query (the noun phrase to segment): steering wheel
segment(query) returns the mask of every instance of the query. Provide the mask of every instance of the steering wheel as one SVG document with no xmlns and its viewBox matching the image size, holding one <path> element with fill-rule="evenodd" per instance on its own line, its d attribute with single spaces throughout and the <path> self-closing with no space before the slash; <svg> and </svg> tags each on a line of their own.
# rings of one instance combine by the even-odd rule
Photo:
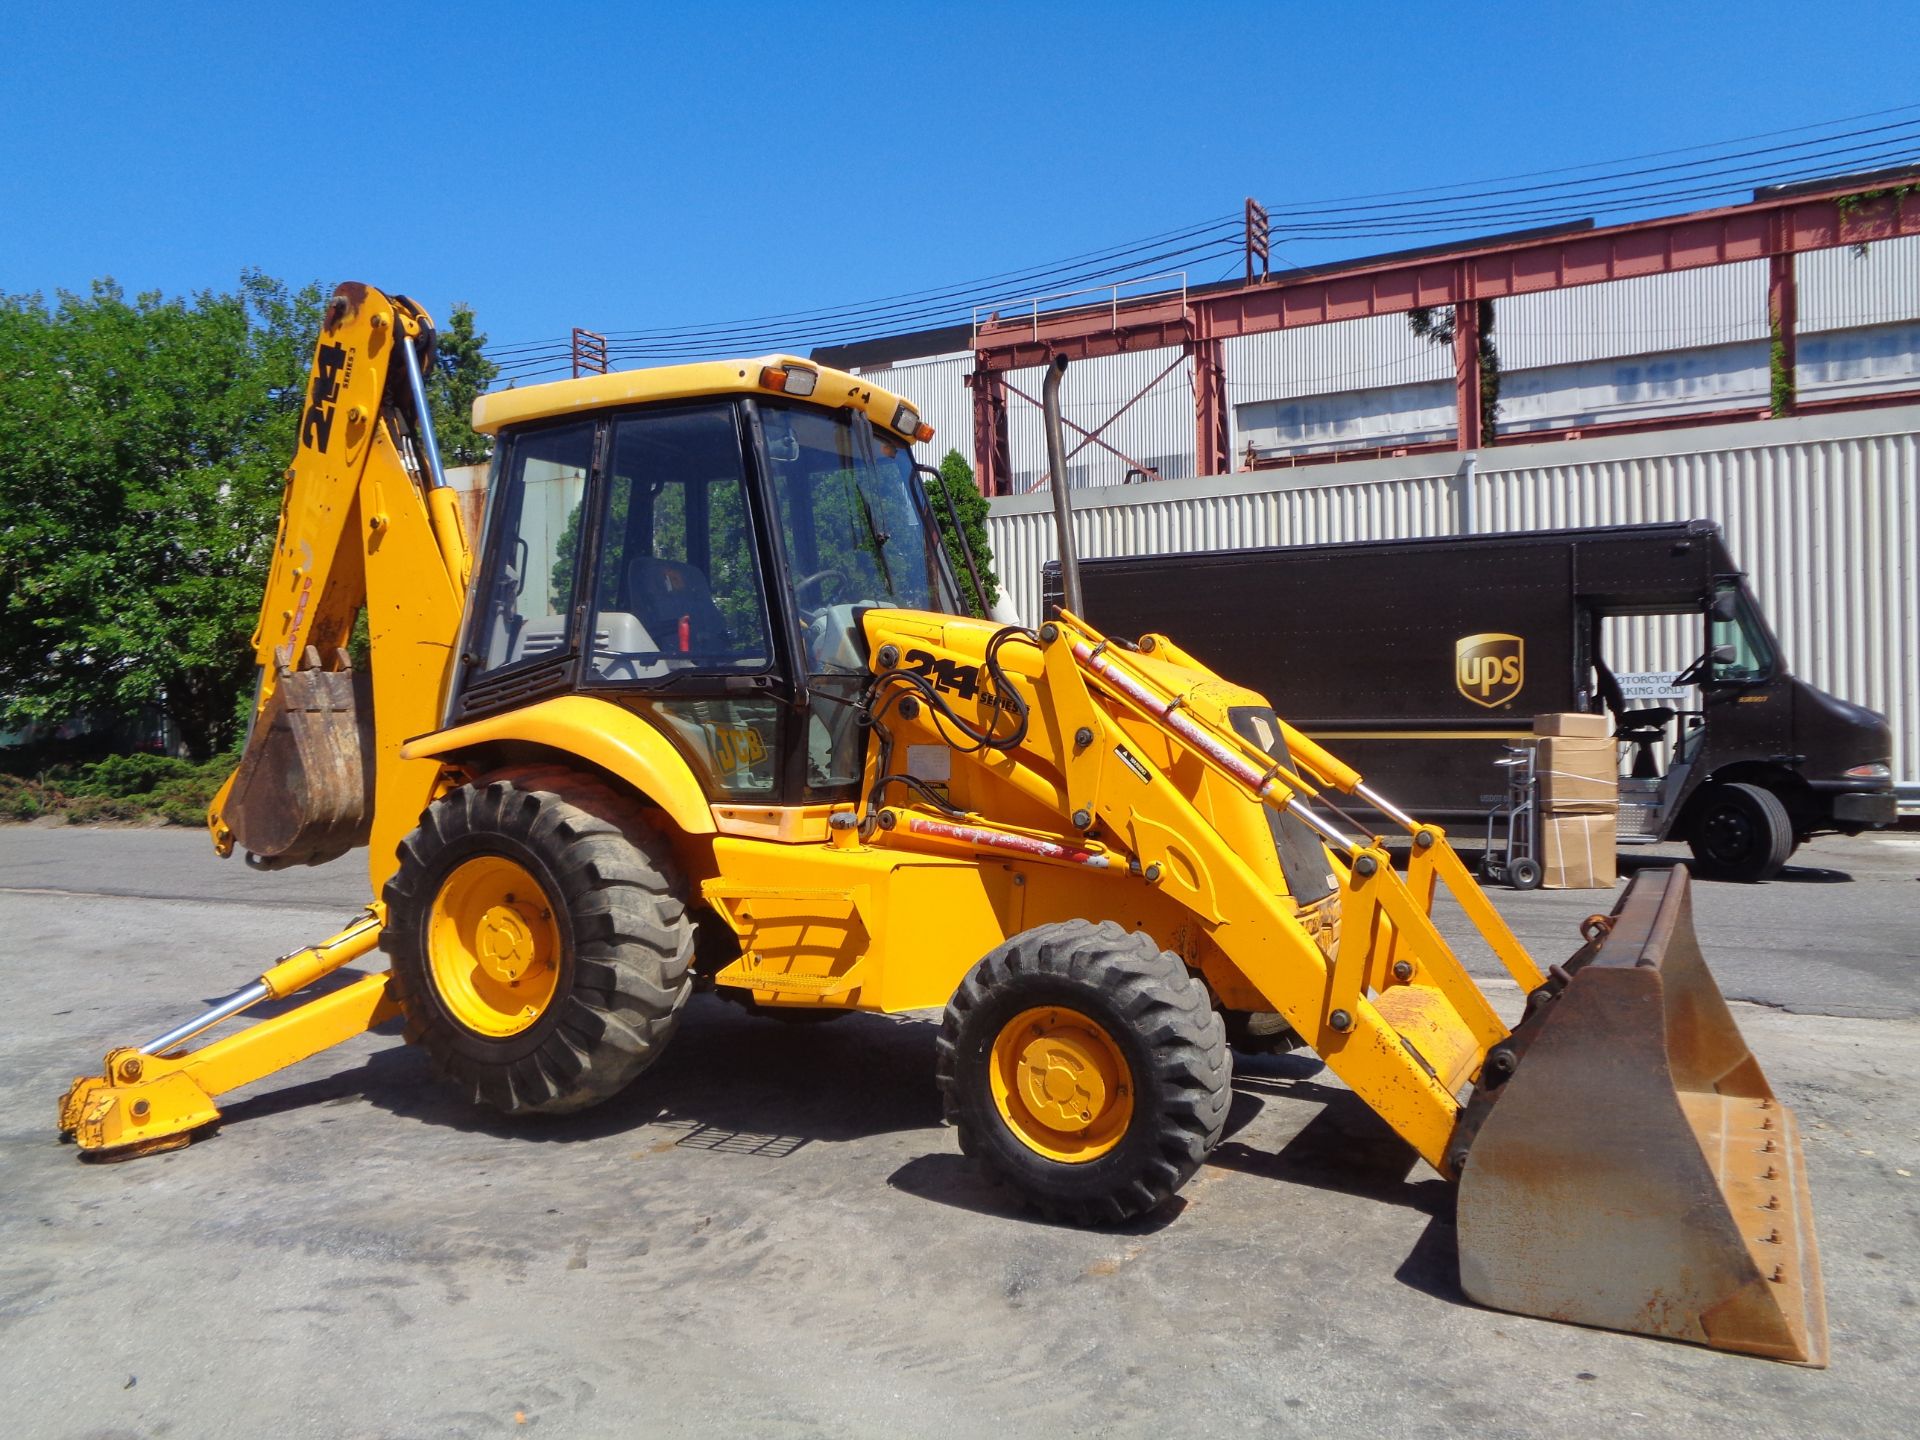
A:
<svg viewBox="0 0 1920 1440">
<path fill-rule="evenodd" d="M 1674 676 L 1669 684 L 1675 689 L 1682 689 L 1699 683 L 1713 658 L 1713 652 L 1711 648 Z"/>
<path fill-rule="evenodd" d="M 801 597 L 810 588 L 821 585 L 829 579 L 841 582 L 835 593 L 852 588 L 851 578 L 840 568 L 828 567 L 794 580 L 791 585 L 792 594 L 804 620 L 810 620 L 811 616 L 805 606 L 801 604 Z M 814 613 L 830 604 L 824 593 L 818 596 L 819 605 L 815 607 Z"/>
</svg>

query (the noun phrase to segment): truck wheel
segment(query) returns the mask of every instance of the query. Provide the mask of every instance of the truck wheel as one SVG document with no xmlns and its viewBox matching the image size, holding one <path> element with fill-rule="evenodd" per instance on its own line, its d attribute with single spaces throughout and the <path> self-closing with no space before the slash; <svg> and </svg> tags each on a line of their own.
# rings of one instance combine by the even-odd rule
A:
<svg viewBox="0 0 1920 1440">
<path fill-rule="evenodd" d="M 1162 1207 L 1201 1164 L 1222 1133 L 1229 1102 L 1230 1063 L 1224 1026 L 1202 985 L 1181 960 L 1144 934 L 1130 933 L 1115 923 L 1072 920 L 1037 927 L 1010 938 L 973 968 L 948 1004 L 937 1044 L 937 1075 L 947 1120 L 957 1127 L 962 1150 L 1042 1214 L 1081 1225 L 1123 1222 Z"/>
<path fill-rule="evenodd" d="M 384 892 L 388 915 L 382 938 L 411 1039 L 424 1045 L 435 1069 L 482 1104 L 507 1114 L 572 1112 L 610 1097 L 634 1079 L 664 1049 L 691 987 L 693 926 L 684 906 L 682 879 L 666 845 L 608 787 L 550 768 L 461 787 L 435 802 L 400 847 L 400 866 Z"/>
<path fill-rule="evenodd" d="M 1793 831 L 1784 805 L 1770 790 L 1747 783 L 1722 783 L 1707 788 L 1696 801 L 1687 836 L 1699 873 L 1706 877 L 1751 883 L 1766 880 L 1778 873 L 1794 849 Z"/>
<path fill-rule="evenodd" d="M 1506 882 L 1515 891 L 1529 891 L 1537 888 L 1542 884 L 1543 872 L 1540 862 L 1530 857 L 1522 857 L 1511 861 L 1505 866 Z"/>
</svg>

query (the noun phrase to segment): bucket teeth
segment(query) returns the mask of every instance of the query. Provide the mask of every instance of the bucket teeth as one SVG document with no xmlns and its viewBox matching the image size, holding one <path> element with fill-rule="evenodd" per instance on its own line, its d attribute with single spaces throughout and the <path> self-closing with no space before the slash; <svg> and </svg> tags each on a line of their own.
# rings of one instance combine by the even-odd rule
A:
<svg viewBox="0 0 1920 1440">
<path fill-rule="evenodd" d="M 1508 1076 L 1483 1075 L 1450 1154 L 1460 1174 L 1459 1237 L 1463 1289 L 1478 1302 L 1517 1313 L 1691 1341 L 1716 1348 L 1820 1366 L 1826 1364 L 1827 1328 L 1811 1205 L 1795 1117 L 1772 1094 L 1699 952 L 1692 926 L 1688 872 L 1677 867 L 1639 875 L 1614 911 L 1613 924 L 1567 964 L 1565 984 L 1531 1005 L 1512 1042 L 1520 1061 Z"/>
</svg>

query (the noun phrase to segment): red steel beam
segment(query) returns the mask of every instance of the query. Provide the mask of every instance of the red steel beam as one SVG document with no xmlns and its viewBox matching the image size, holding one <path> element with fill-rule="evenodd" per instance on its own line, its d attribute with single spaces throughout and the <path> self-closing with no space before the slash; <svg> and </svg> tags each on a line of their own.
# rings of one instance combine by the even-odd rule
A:
<svg viewBox="0 0 1920 1440">
<path fill-rule="evenodd" d="M 976 370 L 994 372 L 1044 365 L 1056 354 L 1081 359 L 1347 320 L 1666 273 L 1920 234 L 1920 195 L 1908 194 L 1842 207 L 1842 200 L 1859 192 L 1856 187 L 1838 186 L 1826 193 L 1782 197 L 1555 237 L 1500 243 L 1288 280 L 1284 277 L 1180 299 L 1154 296 L 1113 310 L 1082 311 L 982 326 L 975 338 Z"/>
</svg>

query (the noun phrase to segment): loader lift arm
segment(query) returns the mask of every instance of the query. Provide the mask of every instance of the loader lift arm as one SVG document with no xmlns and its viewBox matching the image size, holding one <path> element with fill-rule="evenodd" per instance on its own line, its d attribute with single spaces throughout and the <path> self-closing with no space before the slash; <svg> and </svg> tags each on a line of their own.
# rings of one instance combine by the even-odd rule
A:
<svg viewBox="0 0 1920 1440">
<path fill-rule="evenodd" d="M 288 470 L 267 583 L 252 643 L 261 681 L 241 761 L 209 807 L 209 830 L 220 855 L 241 847 L 258 868 L 325 863 L 357 845 L 368 845 L 369 877 L 376 897 L 394 868 L 397 847 L 441 782 L 438 762 L 401 758 L 404 739 L 437 728 L 471 561 L 456 499 L 442 472 L 425 396 L 434 330 L 424 310 L 361 284 L 343 284 L 331 297 L 308 377 L 296 454 Z M 98 1075 L 78 1078 L 60 1102 L 60 1131 L 90 1153 L 169 1149 L 218 1118 L 216 1097 L 377 1025 L 395 1013 L 379 974 L 188 1053 L 185 1042 L 262 1001 L 284 998 L 376 948 L 383 914 L 378 901 L 336 935 L 281 959 L 250 985 L 145 1046 L 112 1051 Z M 347 641 L 364 607 L 375 661 L 371 675 L 354 673 L 346 656 Z"/>
<path fill-rule="evenodd" d="M 974 815 L 935 814 L 911 800 L 882 812 L 876 831 L 884 843 L 997 849 L 1139 878 L 1205 921 L 1225 958 L 1336 1074 L 1442 1175 L 1461 1184 L 1462 1282 L 1469 1296 L 1493 1307 L 1657 1335 L 1822 1366 L 1827 1335 L 1811 1209 L 1793 1116 L 1775 1100 L 1704 964 L 1692 931 L 1686 870 L 1652 871 L 1637 879 L 1611 915 L 1590 918 L 1581 951 L 1543 975 L 1437 827 L 1413 820 L 1343 763 L 1284 724 L 1281 758 L 1221 720 L 1223 682 L 1159 634 L 1132 644 L 1107 639 L 1069 613 L 1059 612 L 1029 638 L 1044 654 L 1035 701 L 1055 734 L 1075 737 L 1065 766 L 1066 810 L 1080 841 L 1007 832 Z M 1300 818 L 1321 837 L 1338 872 L 1339 936 L 1329 953 L 1315 943 L 1286 899 L 1266 891 L 1172 779 L 1192 757 L 1266 807 Z M 1436 925 L 1435 900 L 1444 889 L 1527 998 L 1522 1022 L 1510 1032 Z M 1408 832 L 1404 871 L 1386 846 L 1338 809 L 1337 795 L 1355 793 Z M 1168 764 L 1147 758 L 1155 731 L 1177 742 Z"/>
</svg>

